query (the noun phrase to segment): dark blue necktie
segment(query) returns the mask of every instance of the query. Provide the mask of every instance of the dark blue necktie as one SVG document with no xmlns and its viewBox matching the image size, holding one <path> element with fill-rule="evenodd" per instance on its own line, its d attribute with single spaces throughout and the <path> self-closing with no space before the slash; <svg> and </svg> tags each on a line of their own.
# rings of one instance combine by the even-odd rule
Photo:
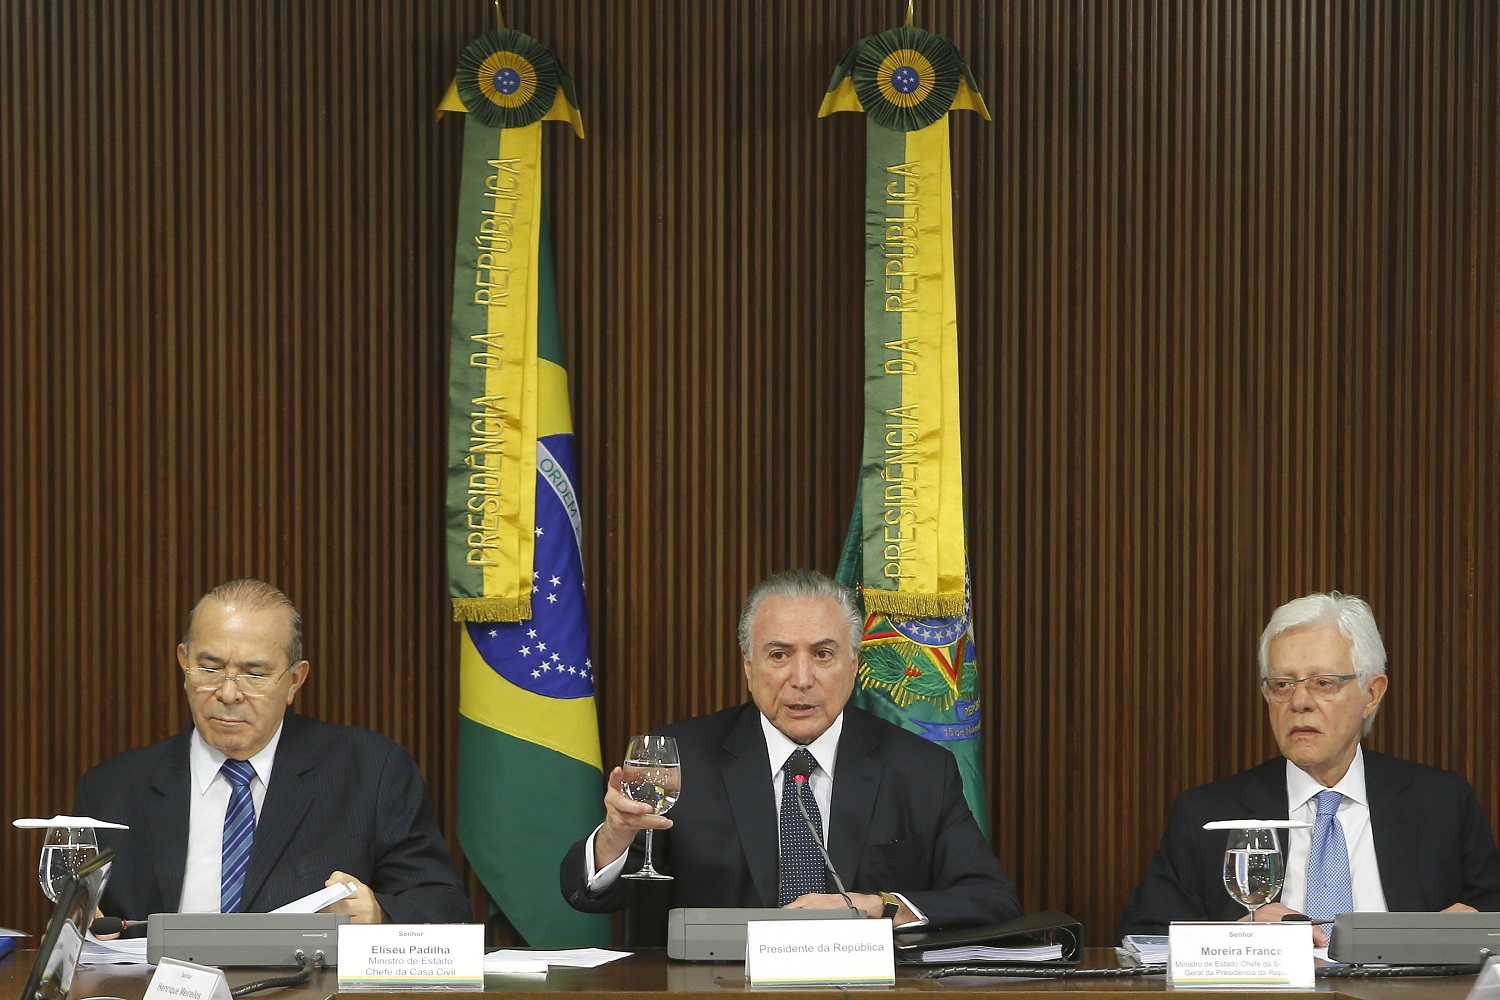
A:
<svg viewBox="0 0 1500 1000">
<path fill-rule="evenodd" d="M 801 760 L 807 765 L 809 775 L 817 768 L 817 763 L 805 748 L 799 746 L 788 759 L 783 770 L 783 784 L 780 812 L 780 859 L 778 904 L 783 906 L 807 893 L 825 892 L 827 887 L 826 870 L 811 830 L 798 805 L 798 791 L 793 775 L 795 762 Z M 801 791 L 811 825 L 822 831 L 821 815 L 810 787 L 803 787 Z"/>
<path fill-rule="evenodd" d="M 1332 919 L 1339 914 L 1353 912 L 1352 885 L 1348 853 L 1344 832 L 1336 814 L 1343 797 L 1341 793 L 1325 790 L 1317 794 L 1317 808 L 1307 869 L 1306 914 L 1313 919 Z"/>
<path fill-rule="evenodd" d="M 251 850 L 255 825 L 255 815 L 250 783 L 256 772 L 248 761 L 226 759 L 220 771 L 231 786 L 231 794 L 225 816 L 222 846 L 221 877 L 221 913 L 240 912 L 244 878 Z"/>
</svg>

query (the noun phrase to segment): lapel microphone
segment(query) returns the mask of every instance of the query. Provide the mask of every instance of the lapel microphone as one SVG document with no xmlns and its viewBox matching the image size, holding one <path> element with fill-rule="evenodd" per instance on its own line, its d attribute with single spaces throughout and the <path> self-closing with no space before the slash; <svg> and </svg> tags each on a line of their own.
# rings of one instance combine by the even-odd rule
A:
<svg viewBox="0 0 1500 1000">
<path fill-rule="evenodd" d="M 790 763 L 796 799 L 799 810 L 811 834 L 827 870 L 837 888 L 838 893 L 844 900 L 849 909 L 859 915 L 865 915 L 853 903 L 831 861 L 824 845 L 821 832 L 811 819 L 805 804 L 802 793 L 809 780 L 810 768 L 805 757 L 795 757 Z"/>
</svg>

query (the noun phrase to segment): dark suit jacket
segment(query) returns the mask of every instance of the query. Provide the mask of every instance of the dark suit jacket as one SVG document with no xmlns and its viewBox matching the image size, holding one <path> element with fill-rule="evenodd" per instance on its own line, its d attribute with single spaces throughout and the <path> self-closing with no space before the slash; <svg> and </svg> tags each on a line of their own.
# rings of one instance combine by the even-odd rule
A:
<svg viewBox="0 0 1500 1000">
<path fill-rule="evenodd" d="M 1373 837 L 1383 892 L 1390 911 L 1436 911 L 1461 901 L 1482 910 L 1500 910 L 1500 860 L 1489 824 L 1469 782 L 1461 775 L 1366 750 L 1364 756 Z M 1245 915 L 1244 907 L 1230 898 L 1223 884 L 1224 831 L 1203 831 L 1205 821 L 1241 818 L 1285 819 L 1289 816 L 1284 758 L 1278 757 L 1242 773 L 1186 791 L 1174 803 L 1167 832 L 1144 877 L 1125 904 L 1118 936 L 1134 933 L 1161 934 L 1171 920 L 1235 920 Z"/>
<path fill-rule="evenodd" d="M 956 761 L 948 751 L 864 711 L 846 707 L 834 778 L 829 823 L 829 855 L 850 892 L 900 892 L 925 913 L 934 927 L 975 925 L 1009 919 L 1022 913 L 1010 880 L 984 838 L 966 805 Z M 666 907 L 777 906 L 778 822 L 768 753 L 757 707 L 751 703 L 669 726 L 659 731 L 677 739 L 682 763 L 682 796 L 670 814 L 675 827 L 655 836 L 653 863 L 675 877 L 665 888 Z M 645 891 L 638 883 L 620 879 L 597 898 L 586 890 L 585 839 L 573 845 L 559 871 L 563 893 L 573 907 L 593 913 L 617 910 Z M 638 837 L 626 870 L 639 868 L 643 837 Z M 639 941 L 663 936 L 665 928 L 659 924 L 652 933 L 635 935 Z"/>
<path fill-rule="evenodd" d="M 449 852 L 436 826 L 420 772 L 411 756 L 394 742 L 366 729 L 329 724 L 287 711 L 271 777 L 258 819 L 243 890 L 245 912 L 265 912 L 319 889 L 334 870 L 344 871 L 370 886 L 391 922 L 473 922 L 473 912 Z M 89 770 L 77 784 L 74 813 L 130 825 L 129 831 L 99 830 L 100 847 L 113 847 L 118 855 L 100 907 L 106 914 L 141 920 L 156 912 L 176 912 L 181 898 L 187 853 L 191 776 L 189 760 L 191 724 L 179 734 L 147 747 L 124 752 Z"/>
</svg>

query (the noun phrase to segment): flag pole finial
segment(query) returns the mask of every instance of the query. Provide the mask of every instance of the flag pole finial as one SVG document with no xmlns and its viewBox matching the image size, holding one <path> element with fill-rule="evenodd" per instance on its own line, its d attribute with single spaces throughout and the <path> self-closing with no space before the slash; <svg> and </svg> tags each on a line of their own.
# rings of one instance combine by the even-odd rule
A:
<svg viewBox="0 0 1500 1000">
<path fill-rule="evenodd" d="M 909 27 L 913 26 L 914 20 L 914 6 L 915 0 L 907 0 L 907 8 L 905 26 Z"/>
<path fill-rule="evenodd" d="M 504 30 L 505 26 L 503 21 L 503 17 L 501 13 L 500 4 L 499 0 L 493 0 L 496 20 L 496 26 L 498 30 Z"/>
</svg>

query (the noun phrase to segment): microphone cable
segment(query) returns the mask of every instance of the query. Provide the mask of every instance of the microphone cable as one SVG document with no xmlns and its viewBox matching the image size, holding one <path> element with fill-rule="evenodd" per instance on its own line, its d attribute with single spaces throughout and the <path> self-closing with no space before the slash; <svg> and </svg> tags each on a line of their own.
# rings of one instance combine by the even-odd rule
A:
<svg viewBox="0 0 1500 1000">
<path fill-rule="evenodd" d="M 301 970 L 293 974 L 256 980 L 231 989 L 229 994 L 233 999 L 266 989 L 292 987 L 306 982 L 310 979 L 315 966 L 322 967 L 324 956 L 320 950 L 314 958 L 299 948 L 295 956 L 301 964 Z"/>
<path fill-rule="evenodd" d="M 863 915 L 863 911 L 854 905 L 832 863 L 823 843 L 821 832 L 812 821 L 802 796 L 802 791 L 809 779 L 810 770 L 804 759 L 797 759 L 792 764 L 792 773 L 795 795 L 798 807 L 825 865 L 837 888 L 838 893 L 851 911 Z"/>
<path fill-rule="evenodd" d="M 960 976 L 1053 979 L 1122 978 L 1166 975 L 1168 970 L 1164 964 L 1111 968 L 1088 968 L 1017 964 L 998 965 L 959 965 L 938 967 L 918 973 L 916 978 L 935 979 Z M 1325 966 L 1315 969 L 1316 979 L 1371 979 L 1475 976 L 1483 966 L 1469 964 L 1461 965 L 1384 966 Z"/>
</svg>

